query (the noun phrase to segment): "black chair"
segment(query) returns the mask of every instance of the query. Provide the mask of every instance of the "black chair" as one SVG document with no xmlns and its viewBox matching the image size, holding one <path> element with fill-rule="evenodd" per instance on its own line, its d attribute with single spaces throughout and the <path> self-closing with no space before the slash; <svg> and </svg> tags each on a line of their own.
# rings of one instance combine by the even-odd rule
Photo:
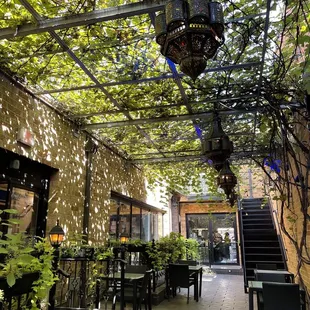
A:
<svg viewBox="0 0 310 310">
<path fill-rule="evenodd" d="M 147 266 L 145 265 L 127 265 L 125 271 L 127 273 L 140 273 L 145 274 L 147 270 Z"/>
<path fill-rule="evenodd" d="M 261 264 L 256 264 L 256 269 L 265 270 L 277 270 L 277 264 L 269 263 L 271 264 L 267 263 L 265 264 L 263 263 Z"/>
<path fill-rule="evenodd" d="M 281 274 L 273 274 L 261 273 L 257 273 L 256 276 L 256 280 L 258 281 L 275 282 L 284 283 L 286 282 L 286 278 L 285 275 Z"/>
<path fill-rule="evenodd" d="M 263 283 L 263 304 L 264 310 L 300 310 L 301 308 L 299 284 L 290 283 Z"/>
<path fill-rule="evenodd" d="M 141 310 L 141 306 L 143 302 L 145 306 L 145 310 L 149 309 L 148 308 L 148 287 L 150 280 L 152 272 L 152 270 L 147 270 L 149 271 L 146 271 L 140 286 L 139 284 L 138 286 L 136 296 L 134 296 L 134 292 L 132 287 L 125 287 L 124 292 L 124 302 L 127 303 L 133 303 L 134 299 L 136 298 L 137 309 Z M 118 292 L 115 297 L 112 308 L 115 309 L 115 301 L 120 301 L 121 297 L 121 292 Z"/>
<path fill-rule="evenodd" d="M 181 264 L 185 264 L 191 266 L 197 266 L 197 261 L 195 260 L 179 260 L 178 263 Z"/>
<path fill-rule="evenodd" d="M 195 273 L 190 273 L 189 269 L 189 265 L 183 264 L 169 264 L 169 277 L 168 279 L 169 283 L 169 288 L 173 289 L 172 290 L 174 295 L 177 287 L 186 288 L 188 289 L 187 299 L 187 303 L 189 303 L 189 290 L 192 285 L 194 285 L 194 292 L 195 300 L 198 301 L 198 283 L 197 274 L 194 278 L 193 274 Z M 169 291 L 171 290 L 168 290 L 168 298 L 170 293 Z"/>
</svg>

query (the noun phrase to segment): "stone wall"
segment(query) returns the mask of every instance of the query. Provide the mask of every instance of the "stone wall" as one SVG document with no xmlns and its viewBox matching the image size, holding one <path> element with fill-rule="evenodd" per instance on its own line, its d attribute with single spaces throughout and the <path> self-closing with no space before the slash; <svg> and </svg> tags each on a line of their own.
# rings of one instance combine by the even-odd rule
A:
<svg viewBox="0 0 310 310">
<path fill-rule="evenodd" d="M 59 170 L 51 177 L 47 227 L 47 231 L 56 224 L 56 219 L 59 218 L 63 227 L 67 233 L 82 233 L 86 169 L 85 144 L 87 138 L 85 134 L 74 135 L 75 126 L 54 110 L 39 100 L 35 98 L 20 86 L 14 84 L 3 76 L 0 76 L 0 117 L 1 121 L 0 132 L 0 147 L 53 167 Z M 98 151 L 93 155 L 93 166 L 91 188 L 90 221 L 89 241 L 98 242 L 104 241 L 107 233 L 108 213 L 110 202 L 110 193 L 111 189 L 140 200 L 145 200 L 146 194 L 144 179 L 141 171 L 121 158 L 103 145 L 99 145 Z M 28 147 L 21 144 L 16 140 L 18 130 L 23 127 L 28 129 L 33 133 L 35 140 L 34 146 Z"/>
</svg>

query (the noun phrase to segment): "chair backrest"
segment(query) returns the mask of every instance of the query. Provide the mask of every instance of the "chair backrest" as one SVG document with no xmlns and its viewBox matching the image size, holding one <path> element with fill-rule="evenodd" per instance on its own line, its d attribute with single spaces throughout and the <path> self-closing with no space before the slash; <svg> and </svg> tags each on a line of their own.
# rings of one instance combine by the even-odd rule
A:
<svg viewBox="0 0 310 310">
<path fill-rule="evenodd" d="M 263 283 L 263 296 L 264 310 L 273 310 L 277 309 L 286 310 L 300 310 L 300 293 L 298 284 L 288 283 Z"/>
<path fill-rule="evenodd" d="M 285 275 L 281 274 L 257 273 L 256 275 L 256 279 L 259 281 L 275 282 L 284 283 L 286 282 L 286 278 Z"/>
<path fill-rule="evenodd" d="M 148 285 L 149 285 L 150 279 L 152 272 L 152 270 L 147 270 L 144 275 L 141 285 L 140 290 L 140 302 L 141 302 L 146 298 Z"/>
<path fill-rule="evenodd" d="M 256 264 L 256 269 L 267 270 L 277 270 L 277 264 L 269 263 L 271 264 L 266 264 L 262 263 L 264 264 Z"/>
<path fill-rule="evenodd" d="M 145 274 L 147 270 L 147 266 L 145 265 L 127 265 L 125 271 L 127 273 L 140 273 Z"/>
<path fill-rule="evenodd" d="M 191 266 L 195 266 L 197 265 L 197 261 L 195 260 L 179 260 L 178 263 L 181 264 L 185 264 Z"/>
<path fill-rule="evenodd" d="M 189 265 L 183 264 L 169 264 L 169 282 L 171 287 L 181 287 L 185 288 L 189 287 Z"/>
</svg>

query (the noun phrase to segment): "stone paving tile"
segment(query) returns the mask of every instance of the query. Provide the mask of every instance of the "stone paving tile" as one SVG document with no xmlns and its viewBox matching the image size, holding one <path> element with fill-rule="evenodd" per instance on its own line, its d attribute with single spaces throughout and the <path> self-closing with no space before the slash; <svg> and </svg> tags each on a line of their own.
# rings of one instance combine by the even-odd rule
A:
<svg viewBox="0 0 310 310">
<path fill-rule="evenodd" d="M 151 310 L 248 310 L 248 294 L 244 294 L 243 275 L 216 274 L 218 275 L 204 275 L 203 277 L 202 296 L 197 303 L 193 298 L 194 290 L 192 286 L 190 289 L 190 300 L 188 305 L 187 302 L 187 289 L 181 289 L 181 292 L 177 292 L 177 296 L 169 301 L 165 300 L 157 306 L 153 306 Z M 132 309 L 131 305 L 127 305 L 126 310 Z M 119 304 L 115 309 L 119 310 Z M 103 304 L 100 309 L 104 309 Z"/>
</svg>

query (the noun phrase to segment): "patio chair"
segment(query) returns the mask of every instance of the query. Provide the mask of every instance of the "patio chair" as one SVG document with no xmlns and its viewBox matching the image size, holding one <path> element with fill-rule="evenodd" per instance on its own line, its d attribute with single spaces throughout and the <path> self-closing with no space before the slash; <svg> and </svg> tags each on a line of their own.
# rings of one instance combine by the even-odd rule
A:
<svg viewBox="0 0 310 310">
<path fill-rule="evenodd" d="M 197 266 L 197 261 L 195 260 L 179 260 L 178 263 L 181 264 L 185 264 L 191 266 Z"/>
<path fill-rule="evenodd" d="M 134 299 L 135 297 L 136 299 L 137 309 L 132 309 L 135 310 L 141 310 L 141 306 L 143 302 L 146 310 L 148 309 L 148 287 L 150 279 L 152 272 L 152 270 L 147 270 L 149 271 L 146 271 L 142 281 L 141 285 L 138 285 L 136 296 L 134 296 L 134 292 L 132 287 L 125 287 L 124 294 L 124 299 L 125 303 L 133 303 Z M 112 309 L 115 309 L 115 302 L 121 300 L 121 292 L 117 292 L 115 300 L 114 299 L 113 303 Z"/>
<path fill-rule="evenodd" d="M 284 283 L 286 282 L 286 278 L 285 275 L 279 274 L 272 274 L 258 273 L 260 274 L 256 274 L 256 280 L 258 281 L 275 282 Z M 263 293 L 258 291 L 257 296 L 258 309 L 261 310 L 263 309 L 263 303 L 264 305 L 263 297 Z"/>
<path fill-rule="evenodd" d="M 127 273 L 140 273 L 145 274 L 145 273 L 147 270 L 147 266 L 145 265 L 127 265 L 125 271 Z"/>
<path fill-rule="evenodd" d="M 265 270 L 277 270 L 277 264 L 269 263 L 265 263 L 267 264 L 261 263 L 263 264 L 256 264 L 256 269 Z"/>
<path fill-rule="evenodd" d="M 181 264 L 169 264 L 169 288 L 172 288 L 173 293 L 175 296 L 175 292 L 177 287 L 186 288 L 188 289 L 187 299 L 187 303 L 189 303 L 189 291 L 191 286 L 194 285 L 195 296 L 195 300 L 198 301 L 198 285 L 197 276 L 192 276 L 194 275 L 190 273 L 189 269 L 189 265 Z M 168 296 L 169 298 L 170 291 L 169 289 L 168 292 Z"/>
<path fill-rule="evenodd" d="M 263 283 L 263 309 L 266 310 L 301 310 L 300 296 L 300 292 L 299 285 L 291 283 Z"/>
<path fill-rule="evenodd" d="M 281 274 L 273 274 L 259 273 L 257 274 L 256 275 L 256 280 L 260 281 L 273 282 L 285 283 L 286 282 L 286 278 L 285 275 Z"/>
</svg>

